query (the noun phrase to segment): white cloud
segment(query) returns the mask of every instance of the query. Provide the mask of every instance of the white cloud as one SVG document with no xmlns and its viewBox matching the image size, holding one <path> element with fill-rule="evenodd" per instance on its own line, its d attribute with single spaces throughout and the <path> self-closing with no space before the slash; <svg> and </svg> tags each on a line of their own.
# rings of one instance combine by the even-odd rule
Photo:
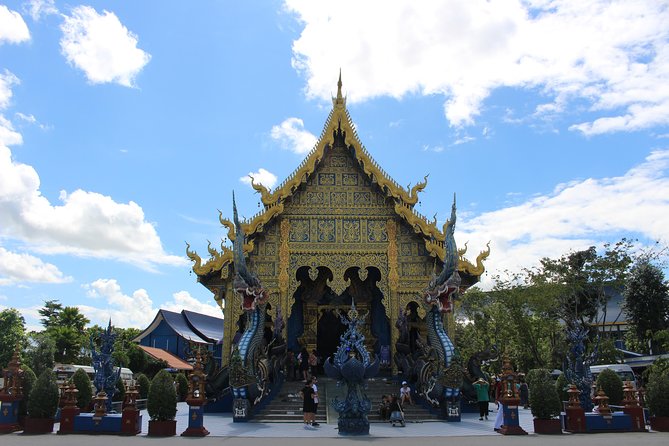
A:
<svg viewBox="0 0 669 446">
<path fill-rule="evenodd" d="M 579 1 L 559 0 L 536 2 L 517 0 L 495 1 L 369 1 L 341 0 L 336 9 L 309 0 L 285 0 L 287 10 L 295 14 L 304 27 L 298 39 L 293 42 L 293 66 L 306 77 L 308 96 L 329 99 L 338 71 L 342 67 L 349 101 L 361 101 L 380 96 L 402 97 L 408 94 L 439 94 L 444 96 L 444 113 L 452 126 L 471 125 L 482 110 L 483 102 L 496 88 L 509 87 L 539 92 L 554 105 L 538 107 L 538 115 L 562 113 L 575 101 L 588 104 L 592 113 L 584 122 L 573 123 L 571 129 L 590 134 L 618 131 L 629 131 L 669 124 L 669 9 L 664 1 L 586 0 Z"/>
<path fill-rule="evenodd" d="M 669 241 L 669 150 L 653 151 L 640 165 L 632 168 L 622 176 L 596 179 L 591 178 L 557 186 L 553 193 L 534 197 L 519 205 L 482 214 L 470 220 L 462 219 L 456 231 L 456 237 L 460 244 L 469 239 L 469 247 L 481 247 L 491 240 L 492 253 L 486 263 L 488 272 L 498 273 L 506 269 L 514 271 L 537 264 L 541 257 L 556 257 L 573 250 L 583 249 L 598 244 L 603 240 L 618 240 L 622 237 Z M 470 252 L 469 257 L 476 257 Z"/>
<path fill-rule="evenodd" d="M 85 257 L 108 258 L 131 263 L 147 269 L 153 269 L 157 264 L 180 265 L 188 264 L 183 257 L 166 254 L 154 226 L 146 220 L 142 208 L 134 202 L 117 203 L 111 197 L 76 189 L 73 193 L 61 192 L 62 205 L 53 205 L 40 193 L 40 178 L 32 166 L 13 161 L 9 147 L 0 145 L 0 204 L 0 236 L 22 240 L 33 250 L 45 253 L 69 254 Z"/>
<path fill-rule="evenodd" d="M 261 184 L 269 189 L 273 188 L 276 183 L 278 179 L 277 176 L 263 168 L 259 168 L 258 172 L 251 172 L 246 176 L 240 178 L 240 181 L 245 184 L 251 185 L 251 177 L 253 177 L 253 181 L 257 184 Z"/>
<path fill-rule="evenodd" d="M 222 312 L 219 306 L 201 302 L 192 296 L 186 291 L 180 291 L 173 294 L 173 300 L 162 305 L 161 308 L 172 311 L 179 312 L 184 309 L 217 317 L 222 317 Z"/>
<path fill-rule="evenodd" d="M 43 262 L 41 259 L 25 253 L 13 253 L 0 246 L 0 286 L 27 283 L 64 283 L 73 281 L 72 277 L 66 276 L 53 264 Z"/>
<path fill-rule="evenodd" d="M 94 84 L 113 82 L 130 87 L 134 85 L 134 79 L 150 60 L 150 55 L 137 47 L 138 38 L 123 25 L 114 13 L 104 10 L 100 15 L 91 6 L 80 6 L 73 8 L 71 16 L 65 16 L 61 29 L 63 36 L 60 41 L 62 53 L 70 63 L 84 72 L 90 82 Z"/>
<path fill-rule="evenodd" d="M 59 12 L 55 5 L 54 0 L 30 0 L 25 3 L 24 4 L 23 8 L 24 12 L 28 12 L 34 21 L 39 21 L 43 17 L 50 15 L 56 14 Z"/>
<path fill-rule="evenodd" d="M 6 146 L 17 145 L 21 145 L 23 141 L 21 134 L 15 131 L 11 122 L 6 119 L 3 115 L 0 115 L 0 146 L 4 145 Z"/>
<path fill-rule="evenodd" d="M 0 110 L 6 109 L 10 104 L 11 99 L 13 94 L 12 91 L 12 86 L 20 83 L 19 79 L 12 73 L 5 69 L 4 73 L 0 73 Z"/>
<path fill-rule="evenodd" d="M 292 117 L 283 121 L 281 124 L 273 126 L 271 130 L 271 137 L 275 140 L 279 142 L 282 148 L 289 150 L 297 154 L 306 154 L 313 149 L 318 140 L 316 136 L 304 129 L 304 124 L 302 119 Z"/>
<path fill-rule="evenodd" d="M 25 22 L 19 13 L 11 10 L 6 5 L 0 5 L 0 45 L 6 42 L 13 43 L 19 43 L 30 40 L 30 33 Z"/>
<path fill-rule="evenodd" d="M 146 328 L 154 318 L 158 308 L 154 308 L 154 304 L 147 291 L 143 289 L 135 290 L 131 296 L 123 293 L 121 287 L 115 279 L 99 279 L 83 287 L 87 290 L 88 296 L 94 299 L 101 298 L 108 304 L 106 308 L 89 305 L 79 305 L 80 310 L 94 323 L 107 323 L 110 317 L 115 326 L 124 327 Z M 202 302 L 192 296 L 186 291 L 178 291 L 172 295 L 172 300 L 159 306 L 167 310 L 179 312 L 185 309 L 218 317 L 222 317 L 222 313 L 219 307 L 214 304 Z"/>
</svg>

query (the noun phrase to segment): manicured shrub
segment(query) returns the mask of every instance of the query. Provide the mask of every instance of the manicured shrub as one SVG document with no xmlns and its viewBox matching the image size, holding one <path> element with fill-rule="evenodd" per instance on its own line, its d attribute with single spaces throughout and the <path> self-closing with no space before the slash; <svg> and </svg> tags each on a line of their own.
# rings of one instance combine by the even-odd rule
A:
<svg viewBox="0 0 669 446">
<path fill-rule="evenodd" d="M 561 411 L 561 403 L 554 383 L 549 370 L 545 369 L 533 369 L 528 374 L 528 383 L 530 386 L 530 400 L 531 412 L 535 418 L 544 419 L 552 419 L 558 416 Z"/>
<path fill-rule="evenodd" d="M 177 397 L 173 379 L 171 375 L 166 370 L 162 370 L 156 374 L 151 383 L 147 403 L 147 409 L 151 420 L 162 421 L 173 420 L 176 414 L 177 408 Z"/>
<path fill-rule="evenodd" d="M 57 412 L 59 397 L 59 389 L 56 381 L 56 377 L 52 370 L 47 369 L 36 380 L 29 397 L 28 402 L 28 417 L 37 419 L 53 418 Z"/>
<path fill-rule="evenodd" d="M 146 375 L 142 373 L 138 375 L 136 380 L 136 384 L 139 388 L 139 399 L 146 399 L 148 396 L 150 386 L 151 382 Z"/>
<path fill-rule="evenodd" d="M 559 397 L 561 401 L 569 401 L 569 395 L 567 392 L 569 383 L 566 378 L 564 374 L 560 374 L 555 382 L 555 386 Z"/>
<path fill-rule="evenodd" d="M 78 391 L 77 396 L 77 406 L 83 411 L 88 410 L 93 396 L 92 383 L 87 373 L 82 369 L 77 369 L 72 377 L 72 382 Z"/>
<path fill-rule="evenodd" d="M 597 390 L 603 390 L 607 397 L 608 396 L 610 405 L 621 405 L 623 398 L 623 383 L 620 377 L 613 371 L 609 369 L 605 369 L 598 375 L 596 383 Z"/>
<path fill-rule="evenodd" d="M 651 415 L 658 417 L 669 417 L 669 360 L 665 359 L 658 359 L 649 369 L 647 375 L 648 383 L 646 387 L 646 401 Z"/>
<path fill-rule="evenodd" d="M 123 401 L 125 397 L 125 394 L 126 390 L 125 385 L 122 379 L 119 377 L 116 384 L 116 389 L 113 397 L 113 401 Z"/>
<path fill-rule="evenodd" d="M 176 376 L 177 389 L 178 395 L 178 401 L 185 401 L 188 393 L 188 380 L 183 373 L 178 373 Z"/>
<path fill-rule="evenodd" d="M 28 412 L 28 406 L 27 402 L 35 382 L 37 378 L 35 374 L 29 366 L 25 365 L 20 366 L 23 370 L 23 399 L 20 404 L 19 409 L 19 416 L 26 416 Z"/>
</svg>

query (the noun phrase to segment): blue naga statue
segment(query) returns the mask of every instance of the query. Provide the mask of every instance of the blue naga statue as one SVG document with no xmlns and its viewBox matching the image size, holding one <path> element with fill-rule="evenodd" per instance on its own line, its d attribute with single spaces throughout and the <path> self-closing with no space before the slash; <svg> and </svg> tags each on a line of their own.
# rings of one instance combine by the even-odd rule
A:
<svg viewBox="0 0 669 446">
<path fill-rule="evenodd" d="M 235 238 L 233 242 L 235 275 L 233 285 L 235 292 L 240 296 L 242 301 L 241 305 L 247 320 L 243 334 L 234 349 L 230 363 L 230 375 L 229 379 L 233 394 L 233 421 L 247 421 L 251 416 L 251 407 L 268 394 L 269 366 L 263 346 L 267 302 L 269 298 L 269 293 L 262 285 L 256 275 L 250 272 L 246 266 L 243 250 L 245 237 L 238 215 L 233 192 L 233 210 L 235 229 Z"/>
<path fill-rule="evenodd" d="M 364 435 L 369 434 L 369 422 L 367 416 L 371 408 L 371 403 L 364 392 L 365 380 L 375 376 L 379 370 L 379 361 L 378 357 L 372 360 L 364 345 L 364 335 L 357 329 L 363 322 L 358 316 L 354 301 L 348 313 L 348 319 L 340 315 L 342 323 L 348 326 L 347 330 L 340 338 L 340 343 L 334 356 L 327 359 L 324 364 L 324 370 L 328 376 L 337 380 L 339 385 L 346 382 L 347 388 L 346 400 L 340 401 L 335 398 L 331 406 L 339 413 L 338 428 L 339 435 Z"/>
<path fill-rule="evenodd" d="M 108 414 L 112 409 L 112 399 L 116 391 L 116 385 L 120 377 L 121 367 L 114 367 L 114 361 L 112 354 L 114 349 L 113 345 L 117 335 L 112 331 L 111 318 L 108 326 L 100 335 L 101 343 L 100 352 L 96 351 L 92 335 L 90 341 L 93 364 L 95 372 L 93 383 L 96 389 L 96 393 L 104 391 L 107 397 L 106 405 Z"/>
<path fill-rule="evenodd" d="M 445 225 L 445 239 L 444 248 L 445 252 L 444 265 L 441 273 L 433 278 L 423 292 L 423 303 L 426 308 L 426 334 L 428 345 L 424 349 L 424 360 L 419 361 L 417 373 L 418 379 L 418 391 L 427 401 L 440 406 L 449 421 L 460 421 L 460 396 L 464 371 L 455 348 L 444 327 L 443 316 L 452 311 L 454 299 L 458 296 L 461 279 L 457 271 L 458 259 L 457 247 L 454 237 L 456 218 L 456 206 L 454 198 L 450 219 Z"/>
</svg>

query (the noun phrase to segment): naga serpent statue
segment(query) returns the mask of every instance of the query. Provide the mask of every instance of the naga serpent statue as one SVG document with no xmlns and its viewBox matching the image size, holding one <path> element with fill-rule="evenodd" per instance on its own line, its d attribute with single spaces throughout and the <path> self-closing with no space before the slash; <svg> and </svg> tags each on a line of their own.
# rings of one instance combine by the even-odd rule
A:
<svg viewBox="0 0 669 446">
<path fill-rule="evenodd" d="M 453 303 L 458 294 L 461 280 L 457 271 L 458 261 L 458 254 L 454 234 L 456 219 L 456 206 L 454 197 L 450 219 L 445 226 L 445 252 L 444 265 L 441 273 L 433 278 L 422 294 L 423 303 L 426 307 L 426 333 L 429 346 L 426 360 L 421 365 L 418 374 L 418 390 L 431 404 L 440 406 L 446 415 L 446 419 L 450 421 L 460 421 L 460 394 L 463 377 L 463 370 L 459 356 L 444 327 L 443 316 L 453 310 Z"/>
<path fill-rule="evenodd" d="M 233 421 L 247 421 L 251 415 L 251 407 L 262 399 L 267 393 L 268 375 L 268 365 L 263 346 L 267 302 L 269 298 L 269 292 L 262 285 L 256 275 L 250 272 L 246 266 L 243 250 L 245 237 L 238 215 L 233 192 L 233 211 L 236 234 L 233 246 L 235 275 L 233 285 L 235 291 L 241 298 L 241 305 L 247 319 L 244 331 L 238 343 L 234 348 L 230 363 L 230 374 L 229 378 L 233 394 Z"/>
</svg>

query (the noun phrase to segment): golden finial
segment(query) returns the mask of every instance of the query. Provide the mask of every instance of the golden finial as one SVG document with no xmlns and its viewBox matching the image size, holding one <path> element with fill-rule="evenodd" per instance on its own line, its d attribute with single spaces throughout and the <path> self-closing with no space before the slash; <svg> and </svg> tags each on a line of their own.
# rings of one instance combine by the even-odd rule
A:
<svg viewBox="0 0 669 446">
<path fill-rule="evenodd" d="M 333 98 L 333 106 L 345 107 L 346 99 L 343 97 L 342 92 L 342 87 L 341 72 L 341 68 L 340 70 L 339 77 L 337 85 L 338 87 L 337 94 L 336 98 Z"/>
</svg>

